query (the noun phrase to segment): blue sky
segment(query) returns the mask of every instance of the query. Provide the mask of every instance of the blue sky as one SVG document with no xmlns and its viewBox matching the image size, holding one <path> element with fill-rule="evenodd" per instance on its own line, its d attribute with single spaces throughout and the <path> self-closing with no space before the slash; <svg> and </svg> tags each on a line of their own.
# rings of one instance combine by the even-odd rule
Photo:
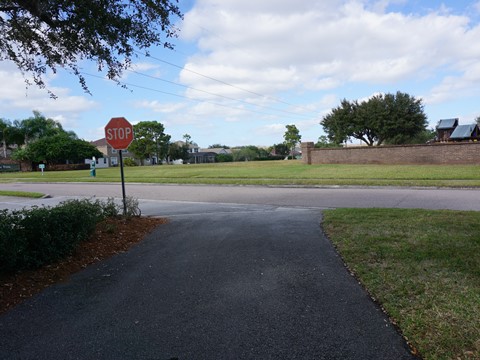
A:
<svg viewBox="0 0 480 360">
<path fill-rule="evenodd" d="M 64 71 L 48 75 L 48 87 L 58 95 L 58 100 L 50 99 L 45 91 L 34 87 L 26 88 L 22 76 L 10 62 L 0 62 L 0 117 L 11 120 L 28 118 L 34 109 L 62 123 L 67 130 L 73 130 L 84 140 L 94 140 L 104 137 L 104 127 L 111 117 L 125 116 L 132 123 L 155 120 L 163 123 L 172 140 L 180 140 L 187 132 L 202 148 L 217 143 L 233 146 L 244 145 L 267 146 L 282 142 L 286 124 L 296 124 L 304 141 L 315 141 L 324 133 L 319 121 L 344 98 L 349 100 L 366 99 L 375 94 L 401 91 L 422 99 L 431 128 L 442 118 L 459 117 L 461 123 L 471 123 L 480 113 L 480 1 L 453 0 L 445 1 L 411 0 L 346 1 L 338 0 L 256 0 L 179 0 L 186 18 L 177 24 L 180 29 L 179 38 L 174 40 L 175 52 L 162 48 L 150 49 L 151 57 L 137 56 L 131 71 L 126 71 L 121 81 L 128 84 L 128 91 L 105 79 L 92 63 L 82 63 L 88 85 L 92 95 L 85 94 L 74 76 Z"/>
</svg>

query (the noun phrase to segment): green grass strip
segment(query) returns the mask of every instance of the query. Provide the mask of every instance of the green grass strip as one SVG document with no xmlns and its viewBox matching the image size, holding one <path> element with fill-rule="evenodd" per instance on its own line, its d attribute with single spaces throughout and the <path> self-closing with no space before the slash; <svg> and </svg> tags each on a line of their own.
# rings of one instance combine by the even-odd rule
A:
<svg viewBox="0 0 480 360">
<path fill-rule="evenodd" d="M 350 165 L 341 164 L 321 165 L 307 165 L 299 161 L 253 161 L 249 162 L 202 164 L 125 167 L 125 182 L 177 184 L 216 184 L 249 185 L 290 185 L 313 186 L 345 185 L 360 186 L 408 186 L 431 187 L 480 187 L 480 167 L 476 165 Z M 0 174 L 0 182 L 120 182 L 120 168 L 97 169 L 97 176 L 93 178 L 88 170 L 46 172 L 14 173 L 8 173 Z"/>
<path fill-rule="evenodd" d="M 480 359 L 480 212 L 458 211 L 440 211 L 397 209 L 337 209 L 324 212 L 323 226 L 326 233 L 338 249 L 347 264 L 369 291 L 382 305 L 399 326 L 406 337 L 425 359 Z"/>
<path fill-rule="evenodd" d="M 0 196 L 8 196 L 17 197 L 36 198 L 41 198 L 45 195 L 42 193 L 34 192 L 14 191 L 10 191 L 0 190 Z"/>
</svg>

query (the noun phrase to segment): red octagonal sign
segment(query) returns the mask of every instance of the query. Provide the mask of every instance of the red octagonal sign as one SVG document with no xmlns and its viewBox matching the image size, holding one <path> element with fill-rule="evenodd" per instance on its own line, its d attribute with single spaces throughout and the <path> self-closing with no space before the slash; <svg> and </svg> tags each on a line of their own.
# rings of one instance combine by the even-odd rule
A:
<svg viewBox="0 0 480 360">
<path fill-rule="evenodd" d="M 112 118 L 105 127 L 105 135 L 107 143 L 114 149 L 119 150 L 123 150 L 127 149 L 133 140 L 133 126 L 123 117 L 119 117 L 115 118 Z"/>
</svg>

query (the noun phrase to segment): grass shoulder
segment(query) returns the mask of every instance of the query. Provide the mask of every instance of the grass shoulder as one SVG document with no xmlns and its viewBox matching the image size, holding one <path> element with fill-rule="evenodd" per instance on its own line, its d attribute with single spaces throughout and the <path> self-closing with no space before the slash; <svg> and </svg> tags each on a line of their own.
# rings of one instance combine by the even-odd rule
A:
<svg viewBox="0 0 480 360">
<path fill-rule="evenodd" d="M 323 228 L 340 253 L 349 268 L 359 279 L 375 299 L 380 303 L 399 326 L 404 335 L 425 359 L 461 359 L 480 358 L 480 271 L 480 212 L 456 211 L 439 211 L 400 209 L 337 209 L 324 212 Z"/>
<path fill-rule="evenodd" d="M 273 185 L 302 185 L 311 186 L 334 185 L 372 186 L 407 186 L 430 187 L 480 187 L 480 172 L 478 166 L 474 165 L 420 165 L 347 165 L 343 164 L 307 165 L 300 161 L 253 161 L 247 162 L 204 164 L 125 167 L 125 182 L 181 184 Z M 119 168 L 97 169 L 97 177 L 91 177 L 88 170 L 45 172 L 42 176 L 40 172 L 23 173 L 10 173 L 0 174 L 0 182 L 120 182 Z"/>
<path fill-rule="evenodd" d="M 31 198 L 41 198 L 45 196 L 45 194 L 36 192 L 13 191 L 1 190 L 0 190 L 0 196 L 22 197 Z"/>
</svg>

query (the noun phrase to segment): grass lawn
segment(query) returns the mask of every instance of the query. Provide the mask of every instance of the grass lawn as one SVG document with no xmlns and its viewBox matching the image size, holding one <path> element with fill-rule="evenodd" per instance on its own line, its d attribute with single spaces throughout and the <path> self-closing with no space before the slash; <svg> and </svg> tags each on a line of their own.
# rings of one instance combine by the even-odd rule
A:
<svg viewBox="0 0 480 360">
<path fill-rule="evenodd" d="M 323 226 L 326 233 L 336 246 L 347 264 L 374 297 L 385 309 L 398 325 L 406 337 L 425 359 L 480 359 L 480 212 L 411 210 L 407 209 L 337 209 L 324 212 Z"/>
<path fill-rule="evenodd" d="M 197 184 L 277 185 L 350 185 L 373 186 L 428 186 L 451 187 L 480 187 L 480 167 L 473 165 L 456 165 L 452 166 L 432 165 L 349 165 L 340 164 L 328 165 L 307 165 L 299 161 L 262 161 L 258 162 L 224 163 L 189 165 L 165 165 L 159 166 L 125 167 L 125 178 L 127 182 L 162 183 Z M 120 182 L 120 168 L 108 168 L 106 169 L 97 169 L 97 177 L 93 178 L 89 176 L 89 170 L 46 172 L 42 176 L 40 172 L 22 173 L 6 173 L 0 174 L 0 182 Z"/>
<path fill-rule="evenodd" d="M 44 196 L 44 194 L 42 193 L 34 192 L 14 191 L 10 191 L 0 190 L 0 196 L 10 196 L 19 197 L 36 198 L 40 198 Z"/>
</svg>

